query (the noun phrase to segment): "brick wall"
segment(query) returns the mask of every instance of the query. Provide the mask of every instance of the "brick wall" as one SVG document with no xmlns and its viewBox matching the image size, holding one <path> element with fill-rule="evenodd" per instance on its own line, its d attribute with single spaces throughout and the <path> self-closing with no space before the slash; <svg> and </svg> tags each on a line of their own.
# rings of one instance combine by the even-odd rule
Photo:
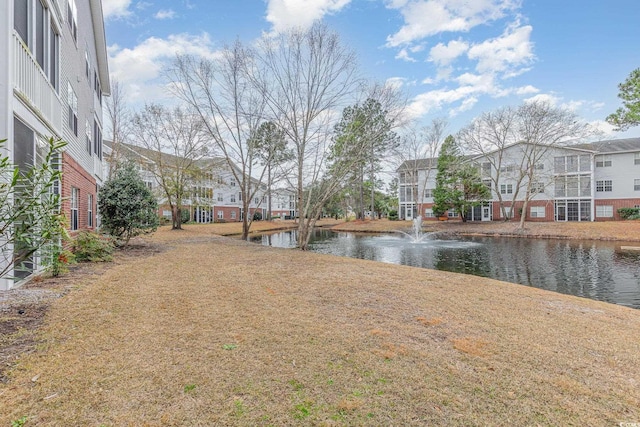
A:
<svg viewBox="0 0 640 427">
<path fill-rule="evenodd" d="M 640 197 L 635 199 L 614 199 L 596 200 L 595 203 L 596 206 L 613 206 L 613 218 L 599 217 L 596 215 L 595 221 L 604 221 L 623 220 L 620 216 L 617 211 L 620 208 L 631 208 L 637 205 L 640 205 Z"/>
<path fill-rule="evenodd" d="M 63 175 L 61 188 L 62 204 L 62 211 L 69 222 L 71 219 L 71 189 L 74 187 L 79 189 L 78 212 L 78 230 L 95 229 L 95 218 L 97 201 L 96 190 L 96 180 L 76 162 L 67 152 L 63 153 L 62 170 Z M 88 221 L 88 196 L 93 194 L 93 206 L 92 208 L 93 226 L 89 228 Z"/>
<path fill-rule="evenodd" d="M 219 220 L 218 212 L 223 212 L 223 220 L 227 222 L 241 221 L 240 212 L 240 208 L 234 207 L 219 207 L 215 206 L 214 209 L 214 221 Z M 231 217 L 232 212 L 235 212 L 235 218 Z"/>
</svg>

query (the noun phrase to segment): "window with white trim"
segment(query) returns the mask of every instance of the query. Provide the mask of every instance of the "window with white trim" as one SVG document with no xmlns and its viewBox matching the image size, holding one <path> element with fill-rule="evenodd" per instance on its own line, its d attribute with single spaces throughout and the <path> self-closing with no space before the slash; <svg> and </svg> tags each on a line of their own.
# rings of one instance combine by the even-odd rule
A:
<svg viewBox="0 0 640 427">
<path fill-rule="evenodd" d="M 86 146 L 86 150 L 91 156 L 93 144 L 92 137 L 93 133 L 93 129 L 89 121 L 87 119 L 85 126 Z"/>
<path fill-rule="evenodd" d="M 231 219 L 236 219 L 236 211 L 231 211 Z"/>
<path fill-rule="evenodd" d="M 93 207 L 94 199 L 93 194 L 89 194 L 88 196 L 87 209 L 87 223 L 88 227 L 92 228 L 93 226 Z"/>
<path fill-rule="evenodd" d="M 100 125 L 98 121 L 94 119 L 94 154 L 96 154 L 100 160 L 101 158 L 102 160 L 102 152 L 103 142 L 102 131 Z M 147 169 L 151 170 L 153 169 L 149 168 Z"/>
<path fill-rule="evenodd" d="M 242 201 L 242 192 L 239 192 L 238 195 L 238 201 Z"/>
<path fill-rule="evenodd" d="M 513 185 L 511 184 L 501 184 L 500 186 L 500 190 L 501 194 L 512 194 L 513 192 Z"/>
<path fill-rule="evenodd" d="M 596 192 L 608 192 L 612 191 L 612 180 L 597 180 L 596 183 Z"/>
<path fill-rule="evenodd" d="M 231 203 L 235 203 L 236 201 L 236 199 L 235 194 L 231 194 L 230 197 L 230 201 Z"/>
<path fill-rule="evenodd" d="M 530 217 L 533 218 L 545 218 L 546 216 L 545 207 L 543 206 L 534 206 L 530 207 Z"/>
<path fill-rule="evenodd" d="M 504 213 L 502 208 L 501 210 L 500 208 L 500 213 L 502 217 L 505 217 L 504 214 L 506 213 L 506 218 L 513 218 L 513 211 L 512 207 L 504 207 Z"/>
<path fill-rule="evenodd" d="M 424 211 L 424 217 L 427 218 L 431 218 L 435 217 L 434 212 L 433 214 L 433 209 L 427 208 L 425 208 Z"/>
<path fill-rule="evenodd" d="M 435 189 L 430 188 L 426 188 L 424 191 L 424 198 L 433 198 L 433 190 Z"/>
<path fill-rule="evenodd" d="M 224 211 L 220 210 L 218 210 L 217 213 L 217 218 L 220 219 L 224 219 Z"/>
<path fill-rule="evenodd" d="M 640 179 L 634 179 L 634 191 L 640 191 Z"/>
<path fill-rule="evenodd" d="M 610 155 L 598 155 L 600 156 L 596 156 L 596 167 L 611 167 L 612 165 L 612 156 Z"/>
<path fill-rule="evenodd" d="M 76 94 L 70 82 L 68 82 L 67 103 L 68 101 L 68 125 L 76 137 L 78 134 L 78 102 Z"/>
<path fill-rule="evenodd" d="M 79 215 L 78 211 L 79 197 L 79 189 L 75 187 L 71 188 L 70 212 L 70 230 L 78 230 L 79 226 Z"/>
<path fill-rule="evenodd" d="M 544 193 L 544 189 L 545 189 L 544 183 L 538 181 L 536 182 L 532 182 L 530 189 L 530 193 L 533 194 L 537 194 Z"/>
<path fill-rule="evenodd" d="M 230 186 L 235 186 L 236 184 L 235 178 L 230 178 Z"/>
<path fill-rule="evenodd" d="M 612 218 L 613 216 L 613 206 L 611 205 L 597 205 L 596 208 L 596 217 L 607 218 Z"/>
<path fill-rule="evenodd" d="M 640 152 L 636 153 L 634 153 L 634 164 L 636 165 L 640 165 Z"/>
<path fill-rule="evenodd" d="M 217 200 L 218 202 L 222 202 L 224 201 L 223 194 L 221 193 L 217 193 Z"/>
<path fill-rule="evenodd" d="M 76 43 L 77 41 L 77 10 L 75 0 L 68 0 L 67 5 L 68 5 L 67 10 L 67 19 L 70 30 L 73 38 Z"/>
<path fill-rule="evenodd" d="M 449 209 L 447 213 L 447 216 L 450 218 L 456 218 L 458 215 L 455 209 Z"/>
</svg>

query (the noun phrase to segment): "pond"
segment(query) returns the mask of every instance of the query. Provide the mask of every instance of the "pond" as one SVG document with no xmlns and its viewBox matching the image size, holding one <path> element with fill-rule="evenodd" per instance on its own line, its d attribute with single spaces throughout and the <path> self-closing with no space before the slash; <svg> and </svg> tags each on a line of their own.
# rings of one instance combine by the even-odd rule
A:
<svg viewBox="0 0 640 427">
<path fill-rule="evenodd" d="M 309 250 L 321 253 L 476 275 L 531 286 L 562 293 L 614 303 L 640 309 L 640 251 L 625 251 L 620 248 L 626 243 L 538 239 L 478 237 L 447 239 L 428 238 L 416 243 L 400 235 L 370 235 L 340 232 L 336 233 L 322 229 L 316 229 Z M 296 247 L 296 230 L 282 232 L 251 237 L 253 242 L 276 247 L 291 248 Z M 627 243 L 632 247 L 639 243 Z"/>
</svg>

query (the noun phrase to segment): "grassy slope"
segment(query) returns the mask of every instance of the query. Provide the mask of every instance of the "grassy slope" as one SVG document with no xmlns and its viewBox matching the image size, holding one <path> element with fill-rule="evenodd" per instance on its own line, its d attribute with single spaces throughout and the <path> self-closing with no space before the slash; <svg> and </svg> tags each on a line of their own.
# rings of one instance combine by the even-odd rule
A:
<svg viewBox="0 0 640 427">
<path fill-rule="evenodd" d="M 191 227 L 184 232 L 161 231 L 152 240 L 171 246 L 166 252 L 118 265 L 95 280 L 54 303 L 41 332 L 43 342 L 37 351 L 22 358 L 9 383 L 0 385 L 0 426 L 26 414 L 31 425 L 289 425 L 293 424 L 440 425 L 607 425 L 640 420 L 640 311 L 477 277 L 262 247 L 210 236 L 212 228 Z"/>
</svg>

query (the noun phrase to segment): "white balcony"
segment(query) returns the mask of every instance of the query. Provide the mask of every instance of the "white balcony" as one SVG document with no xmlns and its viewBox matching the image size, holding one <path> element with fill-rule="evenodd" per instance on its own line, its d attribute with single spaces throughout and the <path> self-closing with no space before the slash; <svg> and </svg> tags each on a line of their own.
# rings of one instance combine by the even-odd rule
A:
<svg viewBox="0 0 640 427">
<path fill-rule="evenodd" d="M 29 50 L 23 43 L 19 36 L 14 31 L 13 38 L 14 46 L 13 81 L 13 87 L 15 92 L 33 111 L 37 115 L 51 127 L 59 137 L 61 135 L 62 125 L 62 107 L 61 102 L 55 90 L 49 82 L 46 76 Z"/>
<path fill-rule="evenodd" d="M 105 180 L 103 175 L 104 169 L 103 161 L 96 155 L 93 156 L 94 168 L 94 176 L 96 177 L 97 181 L 101 182 Z"/>
</svg>

